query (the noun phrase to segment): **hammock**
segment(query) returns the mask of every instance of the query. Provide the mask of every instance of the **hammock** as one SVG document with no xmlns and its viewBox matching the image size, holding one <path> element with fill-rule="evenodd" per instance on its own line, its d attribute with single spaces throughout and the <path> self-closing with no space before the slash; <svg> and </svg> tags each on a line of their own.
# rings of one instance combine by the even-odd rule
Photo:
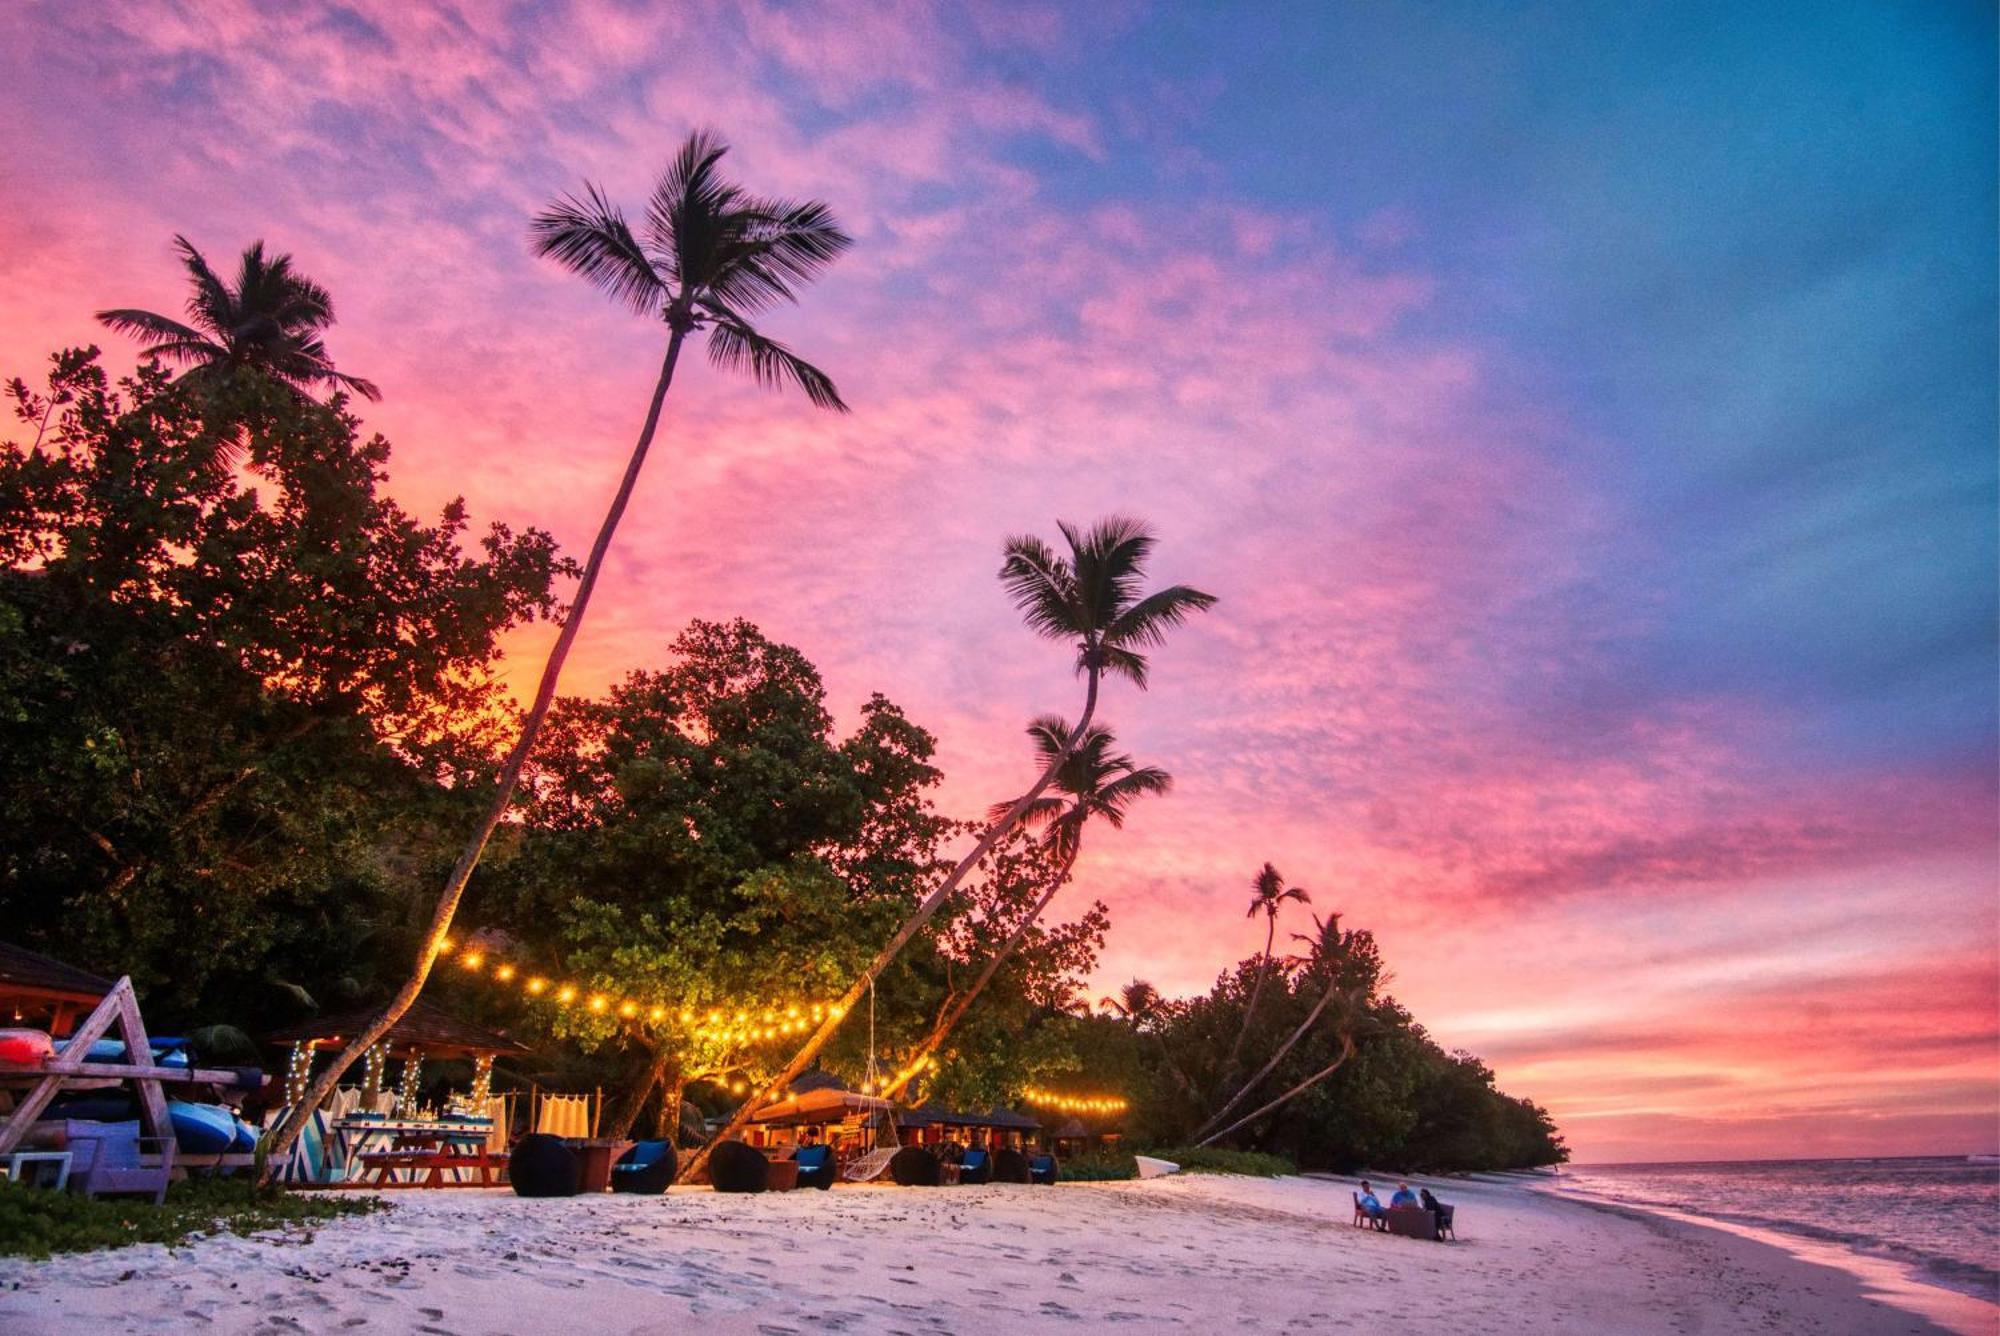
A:
<svg viewBox="0 0 2000 1336">
<path fill-rule="evenodd" d="M 869 1182 L 877 1178 L 887 1169 L 890 1162 L 898 1152 L 898 1147 L 873 1150 L 849 1163 L 843 1172 L 843 1180 L 849 1182 Z"/>
</svg>

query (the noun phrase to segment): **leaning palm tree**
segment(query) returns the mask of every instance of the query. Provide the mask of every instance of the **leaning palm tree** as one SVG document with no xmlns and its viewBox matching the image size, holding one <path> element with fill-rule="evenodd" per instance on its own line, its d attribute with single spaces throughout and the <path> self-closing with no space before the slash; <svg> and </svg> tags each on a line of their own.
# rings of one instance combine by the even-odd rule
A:
<svg viewBox="0 0 2000 1336">
<path fill-rule="evenodd" d="M 1357 1029 L 1368 1022 L 1365 1009 L 1366 1000 L 1360 989 L 1347 992 L 1329 993 L 1342 1004 L 1336 1017 L 1336 1033 L 1340 1048 L 1333 1061 L 1258 1108 L 1196 1141 L 1196 1146 L 1205 1147 L 1271 1113 L 1332 1076 L 1354 1054 Z"/>
<path fill-rule="evenodd" d="M 815 277 L 851 244 L 825 204 L 753 197 L 718 173 L 727 145 L 706 130 L 690 134 L 660 177 L 637 233 L 597 187 L 587 186 L 582 197 L 564 197 L 531 222 L 532 248 L 577 273 L 638 314 L 658 317 L 669 331 L 664 359 L 638 440 L 585 564 L 579 585 L 547 661 L 517 742 L 505 760 L 494 792 L 439 895 L 413 970 L 381 1014 L 320 1074 L 279 1133 L 271 1160 L 275 1164 L 350 1064 L 393 1026 L 420 994 L 468 881 L 508 805 L 549 710 L 559 676 L 582 621 L 609 545 L 631 496 L 651 444 L 684 343 L 692 335 L 705 334 L 710 361 L 722 369 L 745 369 L 767 386 L 797 385 L 816 406 L 846 411 L 830 377 L 753 327 L 751 318 L 780 303 L 796 301 L 795 286 Z"/>
<path fill-rule="evenodd" d="M 1131 518 L 1111 517 L 1085 529 L 1058 522 L 1069 551 L 1063 556 L 1038 537 L 1022 536 L 1007 539 L 1000 579 L 1030 628 L 1044 637 L 1076 645 L 1078 672 L 1085 677 L 1085 705 L 1071 736 L 1072 742 L 1085 737 L 1097 705 L 1101 680 L 1109 672 L 1145 688 L 1149 665 L 1144 652 L 1163 643 L 1167 632 L 1216 602 L 1213 595 L 1179 584 L 1142 596 L 1143 569 L 1157 541 L 1147 526 Z M 687 1164 L 682 1177 L 692 1180 L 704 1170 L 710 1148 L 737 1135 L 753 1113 L 803 1072 L 836 1033 L 842 1020 L 897 954 L 926 925 L 971 869 L 1018 823 L 1058 776 L 1067 749 L 1046 766 L 1036 783 L 990 824 L 975 845 L 932 892 L 920 902 L 785 1067 L 747 1098 L 708 1146 Z"/>
<path fill-rule="evenodd" d="M 1257 976 L 1247 1003 L 1242 1024 L 1225 1060 L 1218 1086 L 1225 1086 L 1235 1073 L 1243 1044 L 1252 1027 L 1261 996 L 1269 976 L 1276 921 L 1280 908 L 1288 901 L 1310 904 L 1310 897 L 1302 888 L 1286 885 L 1281 875 L 1268 860 L 1253 881 L 1253 894 L 1247 917 L 1254 917 L 1261 911 L 1267 918 L 1267 943 L 1261 954 Z"/>
<path fill-rule="evenodd" d="M 1165 998 L 1149 980 L 1134 979 L 1121 987 L 1117 996 L 1108 996 L 1099 1000 L 1101 1007 L 1123 1019 L 1135 1030 L 1143 1030 L 1159 1018 L 1165 1005 Z"/>
<path fill-rule="evenodd" d="M 1004 964 L 1014 954 L 1068 878 L 1080 851 L 1083 827 L 1094 817 L 1119 830 L 1131 805 L 1141 796 L 1165 794 L 1173 782 L 1163 769 L 1140 766 L 1128 755 L 1111 751 L 1116 738 L 1106 726 L 1092 724 L 1086 734 L 1078 737 L 1060 717 L 1050 715 L 1035 719 L 1027 730 L 1041 761 L 1058 765 L 1053 788 L 1063 795 L 1045 794 L 1029 805 L 1021 823 L 1041 829 L 1044 849 L 1054 858 L 1055 868 L 1040 899 L 1020 918 L 1006 940 L 990 956 L 967 991 L 948 1001 L 904 1068 L 879 1094 L 894 1099 L 921 1071 Z M 1002 820 L 1013 803 L 1001 803 L 989 811 L 989 820 Z"/>
<path fill-rule="evenodd" d="M 1304 957 L 1288 957 L 1289 964 L 1303 968 L 1308 974 L 1321 973 L 1326 976 L 1326 984 L 1319 999 L 1305 1017 L 1258 1071 L 1253 1075 L 1197 1129 L 1195 1136 L 1200 1137 L 1219 1124 L 1247 1096 L 1261 1084 L 1310 1030 L 1335 997 L 1341 982 L 1338 960 L 1347 942 L 1339 926 L 1340 916 L 1337 912 L 1325 920 L 1314 915 L 1315 935 L 1293 934 L 1293 940 L 1307 943 L 1310 949 Z"/>
<path fill-rule="evenodd" d="M 373 382 L 337 371 L 322 338 L 335 319 L 330 293 L 295 268 L 291 254 L 266 257 L 263 240 L 254 241 L 241 255 L 235 284 L 223 280 L 186 236 L 176 235 L 173 242 L 191 282 L 184 321 L 143 309 L 117 308 L 95 312 L 98 322 L 138 340 L 147 355 L 188 368 L 182 379 L 193 384 L 224 382 L 243 370 L 254 370 L 301 395 L 322 389 L 346 389 L 374 401 L 381 397 Z M 217 437 L 215 463 L 228 463 L 234 437 Z"/>
</svg>

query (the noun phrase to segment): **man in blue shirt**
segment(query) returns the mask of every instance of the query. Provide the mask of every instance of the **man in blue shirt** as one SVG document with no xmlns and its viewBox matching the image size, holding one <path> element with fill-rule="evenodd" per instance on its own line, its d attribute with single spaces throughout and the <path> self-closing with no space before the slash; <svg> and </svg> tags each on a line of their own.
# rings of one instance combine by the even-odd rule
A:
<svg viewBox="0 0 2000 1336">
<path fill-rule="evenodd" d="M 1360 1184 L 1360 1191 L 1356 1197 L 1357 1208 L 1366 1214 L 1370 1221 L 1376 1223 L 1378 1228 L 1386 1213 L 1379 1200 L 1374 1194 L 1368 1181 L 1362 1180 Z"/>
<path fill-rule="evenodd" d="M 1419 1205 L 1419 1200 L 1407 1183 L 1401 1183 L 1391 1199 L 1391 1207 L 1415 1206 Z"/>
</svg>

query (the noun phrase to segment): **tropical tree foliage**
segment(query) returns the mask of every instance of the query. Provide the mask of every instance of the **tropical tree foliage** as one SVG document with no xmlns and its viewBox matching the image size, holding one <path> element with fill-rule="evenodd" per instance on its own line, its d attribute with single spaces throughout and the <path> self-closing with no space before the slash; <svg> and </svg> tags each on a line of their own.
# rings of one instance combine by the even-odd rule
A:
<svg viewBox="0 0 2000 1336">
<path fill-rule="evenodd" d="M 492 743 L 507 710 L 495 673 L 500 636 L 555 609 L 552 585 L 569 569 L 546 534 L 493 526 L 474 542 L 461 503 L 424 523 L 380 494 L 390 447 L 341 410 L 312 402 L 254 372 L 189 396 L 151 363 L 114 387 L 89 348 L 58 354 L 43 389 L 10 383 L 19 436 L 0 448 L 0 829 L 0 908 L 11 938 L 147 986 L 162 1021 L 205 1013 L 216 1020 L 357 1000 L 373 982 L 374 951 L 404 932 L 406 899 L 438 831 L 489 773 Z M 215 436 L 242 432 L 243 465 L 228 474 L 208 466 Z"/>
</svg>

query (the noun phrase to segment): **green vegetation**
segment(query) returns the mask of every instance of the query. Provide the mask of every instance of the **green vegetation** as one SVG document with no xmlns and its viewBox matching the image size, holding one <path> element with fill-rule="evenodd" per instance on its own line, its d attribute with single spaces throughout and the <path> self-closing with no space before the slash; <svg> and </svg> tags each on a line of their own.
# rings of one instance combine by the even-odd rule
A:
<svg viewBox="0 0 2000 1336">
<path fill-rule="evenodd" d="M 163 1205 L 143 1199 L 98 1199 L 0 1181 L 0 1254 L 42 1259 L 54 1254 L 154 1243 L 173 1246 L 202 1235 L 223 1232 L 245 1235 L 279 1229 L 298 1242 L 311 1238 L 311 1225 L 342 1217 L 367 1214 L 386 1207 L 380 1197 L 345 1194 L 304 1194 L 256 1189 L 247 1178 L 189 1180 L 171 1185 Z"/>
<path fill-rule="evenodd" d="M 1077 1182 L 1094 1181 L 1110 1181 L 1134 1179 L 1138 1176 L 1136 1161 L 1132 1152 L 1115 1151 L 1096 1151 L 1075 1156 L 1062 1162 L 1059 1181 Z"/>
<path fill-rule="evenodd" d="M 1142 1153 L 1178 1164 L 1182 1172 L 1230 1174 L 1260 1177 L 1272 1177 L 1295 1174 L 1298 1167 L 1288 1158 L 1273 1154 L 1208 1147 L 1180 1146 L 1149 1150 Z"/>
</svg>

